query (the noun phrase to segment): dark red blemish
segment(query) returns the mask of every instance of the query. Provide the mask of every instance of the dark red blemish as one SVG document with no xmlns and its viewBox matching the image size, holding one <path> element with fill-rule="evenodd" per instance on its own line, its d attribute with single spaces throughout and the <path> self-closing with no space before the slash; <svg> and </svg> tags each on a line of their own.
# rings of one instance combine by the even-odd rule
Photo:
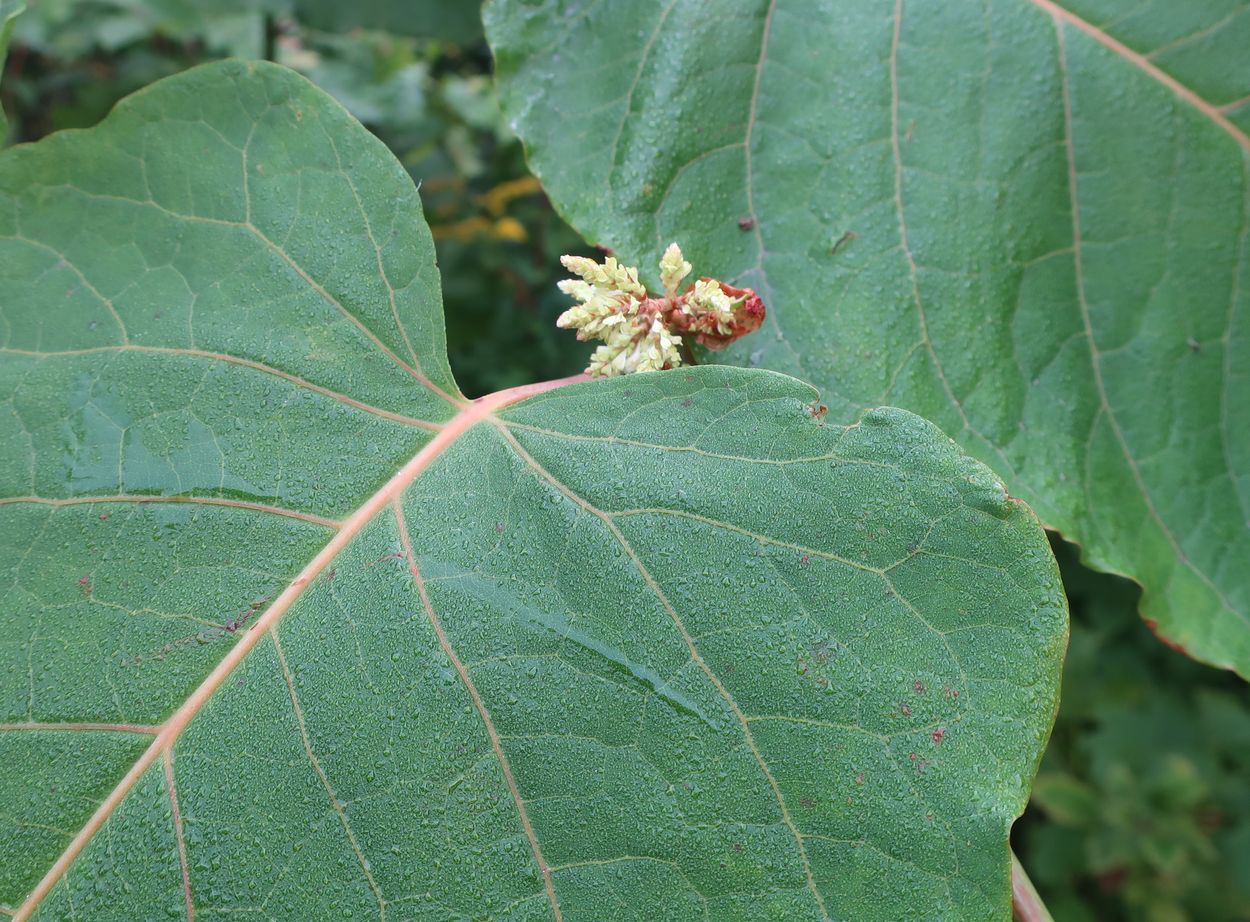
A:
<svg viewBox="0 0 1250 922">
<path fill-rule="evenodd" d="M 857 785 L 863 785 L 865 782 L 865 773 L 861 771 L 855 777 L 855 781 Z"/>
<path fill-rule="evenodd" d="M 336 577 L 337 572 L 336 568 L 329 570 L 326 576 L 328 582 L 332 582 Z"/>
<path fill-rule="evenodd" d="M 266 596 L 249 604 L 249 607 L 240 612 L 232 619 L 226 621 L 221 627 L 227 633 L 233 633 L 243 627 L 266 603 L 270 601 L 270 597 Z"/>
<path fill-rule="evenodd" d="M 958 690 L 947 687 L 944 690 L 944 695 L 949 698 L 956 699 L 958 698 L 960 694 Z"/>
<path fill-rule="evenodd" d="M 913 751 L 909 753 L 909 760 L 915 762 L 918 758 L 917 753 Z"/>
<path fill-rule="evenodd" d="M 82 588 L 82 592 L 86 595 L 90 595 L 92 592 L 92 587 L 90 581 L 89 576 L 84 575 L 77 581 Z"/>
<path fill-rule="evenodd" d="M 809 555 L 802 555 L 800 559 L 801 565 L 807 565 L 810 563 L 810 559 Z"/>
<path fill-rule="evenodd" d="M 900 706 L 900 711 L 903 716 L 910 716 L 912 712 L 910 706 L 904 703 Z"/>
<path fill-rule="evenodd" d="M 737 222 L 738 226 L 741 230 L 748 231 L 754 229 L 756 221 L 750 217 L 742 217 Z"/>
<path fill-rule="evenodd" d="M 99 515 L 99 520 L 102 521 L 106 521 L 109 517 L 107 513 L 103 513 Z"/>
<path fill-rule="evenodd" d="M 395 552 L 386 554 L 371 562 L 365 565 L 371 567 L 386 560 L 399 559 L 405 556 L 399 552 Z"/>
<path fill-rule="evenodd" d="M 1106 893 L 1113 893 L 1121 889 L 1128 877 L 1128 869 L 1122 866 L 1118 866 L 1109 869 L 1100 874 L 1097 879 L 1101 890 Z"/>
<path fill-rule="evenodd" d="M 817 401 L 813 401 L 808 408 L 810 414 L 813 418 L 822 419 L 827 416 L 828 410 L 827 406 Z"/>
<path fill-rule="evenodd" d="M 809 798 L 800 798 L 800 806 L 806 808 L 810 808 L 814 806 L 815 802 Z"/>
<path fill-rule="evenodd" d="M 920 680 L 916 680 L 913 684 L 913 688 L 916 693 L 921 693 L 921 694 L 925 692 L 925 686 Z"/>
<path fill-rule="evenodd" d="M 1146 625 L 1159 641 L 1169 648 L 1177 652 L 1188 655 L 1188 652 L 1185 646 L 1164 636 L 1159 633 L 1157 620 L 1147 618 L 1143 621 Z"/>
<path fill-rule="evenodd" d="M 931 735 L 934 743 L 939 744 L 941 743 L 944 737 L 946 730 L 944 727 L 939 727 L 933 731 Z"/>
</svg>

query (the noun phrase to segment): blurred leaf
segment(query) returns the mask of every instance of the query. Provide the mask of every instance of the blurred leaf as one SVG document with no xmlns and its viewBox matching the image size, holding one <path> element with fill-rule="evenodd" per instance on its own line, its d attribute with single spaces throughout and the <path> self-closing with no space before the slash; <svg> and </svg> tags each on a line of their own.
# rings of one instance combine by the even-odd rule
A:
<svg viewBox="0 0 1250 922">
<path fill-rule="evenodd" d="M 0 0 L 0 74 L 2 74 L 16 17 L 25 10 L 25 0 Z M 5 141 L 8 126 L 7 119 L 2 109 L 0 109 L 0 145 Z"/>
<path fill-rule="evenodd" d="M 1070 544 L 1057 547 L 1072 607 L 1073 626 L 1059 718 L 1034 789 L 1033 805 L 1016 832 L 1016 847 L 1057 920 L 1095 918 L 1102 922 L 1150 919 L 1196 922 L 1243 922 L 1250 917 L 1250 708 L 1243 682 L 1174 655 L 1131 615 L 1135 611 L 1140 590 L 1128 581 L 1096 573 L 1080 565 Z"/>
<path fill-rule="evenodd" d="M 1035 782 L 1031 799 L 1055 821 L 1066 826 L 1088 826 L 1097 813 L 1097 794 L 1092 788 L 1067 773 L 1040 773 Z"/>
<path fill-rule="evenodd" d="M 294 0 L 294 13 L 301 21 L 314 28 L 341 33 L 361 28 L 414 36 L 435 36 L 460 45 L 468 45 L 481 40 L 483 35 L 478 2 L 472 0 L 327 0 Z"/>
</svg>

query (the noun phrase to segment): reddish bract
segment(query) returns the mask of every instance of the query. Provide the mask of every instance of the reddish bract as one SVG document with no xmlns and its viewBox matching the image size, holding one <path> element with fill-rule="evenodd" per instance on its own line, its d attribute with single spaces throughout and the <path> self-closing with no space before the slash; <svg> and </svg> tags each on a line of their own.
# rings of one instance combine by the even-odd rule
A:
<svg viewBox="0 0 1250 922">
<path fill-rule="evenodd" d="M 753 289 L 733 287 L 723 282 L 717 282 L 723 293 L 732 300 L 746 299 L 733 310 L 733 321 L 727 333 L 721 333 L 714 317 L 687 314 L 680 308 L 688 294 L 693 290 L 693 286 L 674 300 L 666 318 L 669 328 L 680 334 L 694 334 L 697 342 L 713 351 L 722 350 L 735 340 L 760 329 L 767 311 L 762 301 Z M 715 281 L 707 277 L 702 277 L 701 281 Z"/>
</svg>

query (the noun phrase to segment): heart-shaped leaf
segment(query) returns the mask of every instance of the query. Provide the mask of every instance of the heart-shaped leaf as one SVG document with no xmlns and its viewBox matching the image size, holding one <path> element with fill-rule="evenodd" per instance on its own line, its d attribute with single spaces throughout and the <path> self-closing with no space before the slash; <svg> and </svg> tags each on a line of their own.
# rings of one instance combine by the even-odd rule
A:
<svg viewBox="0 0 1250 922">
<path fill-rule="evenodd" d="M 1007 829 L 1022 807 L 1053 714 L 1066 621 L 1055 565 L 1032 513 L 931 425 L 902 410 L 874 410 L 850 427 L 826 426 L 808 386 L 772 372 L 703 367 L 563 387 L 552 381 L 467 402 L 456 392 L 443 352 L 437 271 L 414 187 L 386 149 L 321 92 L 281 67 L 230 63 L 195 69 L 129 98 L 100 126 L 0 154 L 0 485 L 0 761 L 0 901 L 20 918 L 203 918 L 247 913 L 267 919 L 657 919 L 1002 918 L 1008 910 Z"/>
<path fill-rule="evenodd" d="M 1250 345 L 1250 67 L 1250 17 L 1239 2 L 1143 4 L 1130 0 L 840 3 L 550 0 L 534 4 L 496 0 L 486 10 L 505 102 L 554 203 L 576 227 L 629 262 L 649 266 L 673 238 L 705 272 L 759 289 L 770 311 L 764 337 L 735 346 L 730 360 L 789 372 L 821 386 L 834 418 L 848 421 L 865 406 L 894 403 L 932 419 L 1035 506 L 1044 522 L 1083 544 L 1088 561 L 1144 585 L 1143 614 L 1190 655 L 1250 675 Z"/>
</svg>

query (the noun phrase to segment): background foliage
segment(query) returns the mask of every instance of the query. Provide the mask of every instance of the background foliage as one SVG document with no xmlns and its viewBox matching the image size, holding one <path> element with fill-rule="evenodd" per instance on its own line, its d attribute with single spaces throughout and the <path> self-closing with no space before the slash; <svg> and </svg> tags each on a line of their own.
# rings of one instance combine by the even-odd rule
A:
<svg viewBox="0 0 1250 922">
<path fill-rule="evenodd" d="M 443 280 L 452 366 L 463 389 L 470 395 L 570 373 L 582 367 L 587 349 L 553 327 L 563 299 L 554 288 L 559 254 L 587 248 L 553 212 L 526 168 L 520 145 L 502 122 L 490 82 L 490 57 L 475 17 L 431 15 L 427 4 L 397 4 L 382 0 L 349 4 L 236 0 L 37 0 L 19 20 L 1 86 L 11 141 L 32 141 L 54 130 L 93 125 L 123 96 L 157 79 L 203 61 L 225 56 L 267 57 L 296 68 L 333 94 L 387 143 L 418 181 L 435 237 Z M 1136 615 L 1137 589 L 1127 582 L 1085 570 L 1071 547 L 1059 547 L 1059 554 L 1072 605 L 1073 633 L 1058 727 L 1015 844 L 1057 919 L 1250 920 L 1250 712 L 1241 682 L 1177 656 L 1152 637 Z"/>
</svg>

